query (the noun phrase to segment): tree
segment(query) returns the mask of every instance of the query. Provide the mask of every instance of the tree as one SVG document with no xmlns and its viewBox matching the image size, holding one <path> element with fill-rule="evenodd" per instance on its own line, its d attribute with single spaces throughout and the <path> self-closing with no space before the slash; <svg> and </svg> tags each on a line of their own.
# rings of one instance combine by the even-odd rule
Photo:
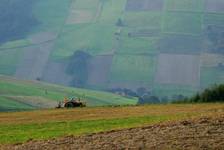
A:
<svg viewBox="0 0 224 150">
<path fill-rule="evenodd" d="M 126 96 L 137 97 L 137 94 L 133 91 L 129 89 L 125 89 L 127 88 L 123 89 L 124 92 Z"/>
<path fill-rule="evenodd" d="M 143 97 L 139 97 L 138 104 L 156 104 L 160 103 L 160 100 L 157 96 L 145 95 Z"/>
<path fill-rule="evenodd" d="M 198 94 L 200 93 L 198 93 L 190 99 L 187 101 L 192 102 L 224 102 L 224 84 L 220 84 L 222 85 L 214 85 L 213 87 L 205 89 L 202 93 Z"/>
<path fill-rule="evenodd" d="M 67 67 L 66 70 L 67 74 L 71 75 L 73 77 L 72 86 L 79 87 L 84 87 L 88 78 L 88 65 L 89 59 L 92 57 L 89 54 L 83 51 L 76 51 L 71 57 Z"/>
<path fill-rule="evenodd" d="M 122 27 L 123 25 L 123 23 L 120 17 L 117 21 L 116 26 L 118 26 Z"/>
</svg>

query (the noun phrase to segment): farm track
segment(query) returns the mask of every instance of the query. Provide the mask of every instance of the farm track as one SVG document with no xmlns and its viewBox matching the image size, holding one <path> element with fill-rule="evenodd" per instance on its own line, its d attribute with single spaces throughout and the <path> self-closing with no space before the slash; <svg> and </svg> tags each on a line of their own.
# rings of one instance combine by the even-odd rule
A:
<svg viewBox="0 0 224 150">
<path fill-rule="evenodd" d="M 153 125 L 145 127 L 137 128 L 126 129 L 122 130 L 105 132 L 83 136 L 77 137 L 73 136 L 69 136 L 45 141 L 29 141 L 23 144 L 11 145 L 7 147 L 4 147 L 4 149 L 29 150 L 54 150 L 58 149 L 62 150 L 73 149 L 116 149 L 116 150 L 123 149 L 163 149 L 199 149 L 215 149 L 219 150 L 224 149 L 224 114 L 222 113 L 217 116 L 207 117 L 201 117 L 198 119 L 181 121 L 177 122 L 172 122 Z"/>
</svg>

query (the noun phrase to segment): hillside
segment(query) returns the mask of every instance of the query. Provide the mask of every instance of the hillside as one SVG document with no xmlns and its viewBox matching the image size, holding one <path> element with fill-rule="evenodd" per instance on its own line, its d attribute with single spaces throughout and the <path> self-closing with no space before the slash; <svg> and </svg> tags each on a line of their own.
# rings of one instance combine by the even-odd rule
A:
<svg viewBox="0 0 224 150">
<path fill-rule="evenodd" d="M 47 84 L 42 82 L 32 81 L 24 81 L 11 78 L 4 76 L 0 76 L 0 112 L 3 111 L 29 110 L 47 108 L 55 108 L 59 101 L 63 101 L 64 97 L 80 97 L 86 101 L 88 106 L 98 106 L 119 105 L 136 104 L 137 100 L 125 98 L 120 96 L 104 92 L 93 91 L 89 90 L 65 87 L 52 84 Z"/>
<path fill-rule="evenodd" d="M 0 22 L 5 22 L 5 24 L 0 23 L 0 32 L 5 34 L 0 39 L 0 74 L 4 74 L 14 76 L 19 79 L 40 80 L 68 86 L 78 86 L 81 79 L 82 87 L 98 89 L 103 89 L 126 88 L 134 90 L 143 87 L 149 90 L 153 94 L 161 97 L 166 96 L 172 97 L 173 95 L 180 94 L 188 96 L 215 83 L 223 83 L 224 79 L 224 4 L 223 0 L 107 0 L 31 0 L 27 2 L 24 0 L 18 0 L 12 3 L 6 0 L 4 0 L 4 3 L 0 4 Z M 73 54 L 78 51 L 82 51 L 91 56 L 83 67 L 73 69 L 78 71 L 72 74 L 67 73 L 72 69 L 67 67 L 73 59 Z"/>
</svg>

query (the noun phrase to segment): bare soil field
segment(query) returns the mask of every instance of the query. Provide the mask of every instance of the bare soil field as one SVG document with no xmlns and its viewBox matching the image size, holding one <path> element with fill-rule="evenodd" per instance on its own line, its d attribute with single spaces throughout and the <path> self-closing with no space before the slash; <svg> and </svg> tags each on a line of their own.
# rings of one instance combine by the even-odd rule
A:
<svg viewBox="0 0 224 150">
<path fill-rule="evenodd" d="M 211 12 L 224 12 L 224 1 L 222 0 L 206 0 L 205 3 L 205 5 L 206 11 Z"/>
<path fill-rule="evenodd" d="M 100 55 L 91 59 L 91 60 L 88 66 L 88 70 L 89 74 L 88 79 L 88 83 L 91 85 L 107 84 L 109 75 L 112 62 L 113 56 L 114 55 Z"/>
<path fill-rule="evenodd" d="M 169 35 L 164 36 L 158 43 L 158 47 L 161 52 L 169 53 L 190 54 L 199 54 L 202 50 L 202 38 L 198 36 L 194 37 L 193 36 L 173 35 L 167 34 Z"/>
<path fill-rule="evenodd" d="M 36 80 L 36 79 L 41 77 L 45 67 L 48 61 L 48 58 L 52 49 L 54 42 L 47 42 L 49 43 L 45 43 L 39 46 L 33 46 L 25 48 L 24 54 L 23 58 L 19 64 L 16 71 L 15 76 L 16 77 L 20 79 L 23 79 Z"/>
<path fill-rule="evenodd" d="M 118 150 L 127 149 L 139 149 L 143 150 L 150 149 L 157 149 L 161 150 L 166 149 L 182 149 L 180 150 L 194 149 L 196 150 L 215 149 L 219 150 L 224 149 L 224 113 L 214 117 L 209 116 L 205 117 L 201 117 L 198 119 L 188 120 L 176 122 L 172 122 L 159 124 L 138 128 L 134 128 L 115 131 L 104 132 L 96 134 L 92 134 L 78 137 L 73 136 L 69 136 L 45 141 L 28 141 L 27 143 L 8 146 L 3 149 L 29 150 L 54 150 L 58 149 L 62 150 L 73 149 L 99 149 L 103 150 L 110 149 Z"/>
<path fill-rule="evenodd" d="M 199 84 L 200 78 L 200 69 L 199 65 L 200 59 L 199 61 L 199 56 L 195 55 L 180 55 L 164 54 L 160 54 L 159 56 L 159 60 L 156 75 L 156 79 L 155 79 L 157 83 L 166 84 L 172 84 L 189 85 L 196 86 Z"/>
<path fill-rule="evenodd" d="M 216 67 L 220 64 L 224 63 L 224 56 L 222 55 L 220 55 L 212 53 L 202 53 L 200 57 L 200 60 L 203 67 Z"/>
<path fill-rule="evenodd" d="M 45 67 L 41 78 L 44 81 L 48 81 L 46 82 L 52 83 L 68 86 L 70 86 L 72 81 L 72 77 L 70 75 L 66 74 L 66 72 L 67 62 L 58 62 L 48 61 L 48 62 Z"/>
</svg>

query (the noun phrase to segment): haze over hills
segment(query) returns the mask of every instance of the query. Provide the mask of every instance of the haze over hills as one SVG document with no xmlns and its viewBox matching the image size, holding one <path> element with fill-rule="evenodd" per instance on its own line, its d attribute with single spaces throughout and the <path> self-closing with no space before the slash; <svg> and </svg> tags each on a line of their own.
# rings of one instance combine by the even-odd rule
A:
<svg viewBox="0 0 224 150">
<path fill-rule="evenodd" d="M 63 85 L 99 89 L 104 90 L 118 88 L 125 88 L 135 90 L 143 87 L 150 91 L 152 95 L 162 96 L 172 96 L 177 94 L 190 95 L 215 83 L 224 83 L 224 0 L 62 0 L 19 0 L 13 1 L 3 0 L 0 6 L 0 74 L 10 75 L 20 79 L 39 80 Z"/>
</svg>

